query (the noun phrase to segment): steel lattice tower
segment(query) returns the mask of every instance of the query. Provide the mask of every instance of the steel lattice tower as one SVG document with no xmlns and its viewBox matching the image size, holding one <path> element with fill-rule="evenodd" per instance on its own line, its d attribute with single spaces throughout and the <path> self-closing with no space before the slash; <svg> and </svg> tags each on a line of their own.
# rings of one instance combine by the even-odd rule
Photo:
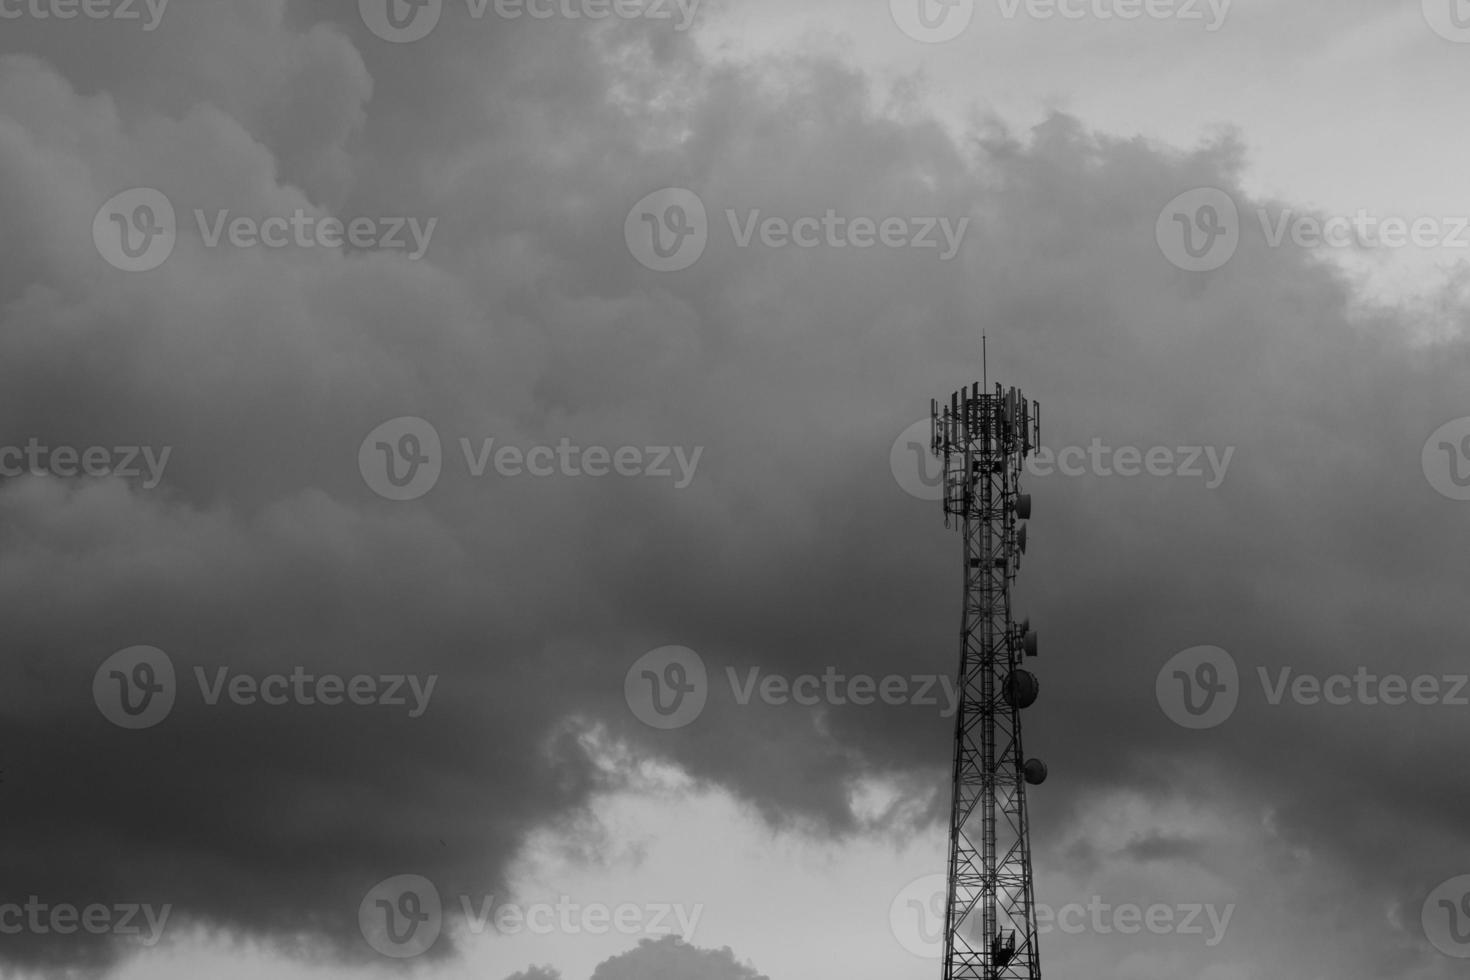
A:
<svg viewBox="0 0 1470 980">
<path fill-rule="evenodd" d="M 931 402 L 931 451 L 943 462 L 946 527 L 956 517 L 964 542 L 964 603 L 961 629 L 960 704 L 956 721 L 944 955 L 944 980 L 1039 980 L 1040 970 L 1025 787 L 1043 782 L 1047 767 L 1037 759 L 1023 761 L 1021 711 L 1035 701 L 1039 689 L 1036 676 L 1018 665 L 1024 656 L 1036 655 L 1036 633 L 1011 619 L 1011 590 L 1026 543 L 1026 525 L 1017 523 L 1030 517 L 1031 497 L 1019 491 L 1024 458 L 1039 444 L 1039 406 L 1015 388 L 983 392 L 979 383 L 951 394 L 948 405 Z"/>
</svg>

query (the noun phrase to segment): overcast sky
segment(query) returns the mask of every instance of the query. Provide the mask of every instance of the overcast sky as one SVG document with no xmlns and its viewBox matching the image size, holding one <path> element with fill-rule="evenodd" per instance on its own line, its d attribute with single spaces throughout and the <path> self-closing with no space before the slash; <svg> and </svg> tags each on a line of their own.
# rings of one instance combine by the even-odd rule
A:
<svg viewBox="0 0 1470 980">
<path fill-rule="evenodd" d="M 1082 980 L 1449 980 L 1470 956 L 1470 816 L 1464 594 L 1470 572 L 1469 137 L 1460 123 L 1470 66 L 1470 4 L 1412 0 L 637 0 L 472 0 L 0 0 L 0 975 L 317 980 L 411 975 L 429 980 L 932 980 L 935 880 L 944 867 L 961 558 L 913 441 L 933 399 L 980 378 L 980 333 L 989 335 L 990 375 L 1040 402 L 1043 447 L 1025 481 L 1036 500 L 1015 606 L 1040 632 L 1041 700 L 1026 713 L 1026 750 L 1051 768 L 1029 795 L 1044 975 Z"/>
</svg>

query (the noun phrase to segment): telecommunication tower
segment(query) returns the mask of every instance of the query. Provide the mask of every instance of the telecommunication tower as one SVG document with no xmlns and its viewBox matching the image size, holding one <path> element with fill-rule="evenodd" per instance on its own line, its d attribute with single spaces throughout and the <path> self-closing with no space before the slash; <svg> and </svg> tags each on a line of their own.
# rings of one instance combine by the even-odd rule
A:
<svg viewBox="0 0 1470 980">
<path fill-rule="evenodd" d="M 980 382 L 952 393 L 947 404 L 931 401 L 931 449 L 943 463 L 945 524 L 955 517 L 964 543 L 964 603 L 961 629 L 960 704 L 956 721 L 944 953 L 944 980 L 1039 980 L 1040 970 L 1025 787 L 1045 780 L 1047 766 L 1022 754 L 1021 711 L 1036 701 L 1040 682 L 1020 662 L 1037 653 L 1037 638 L 1027 619 L 1018 624 L 1011 619 L 1011 591 L 1026 544 L 1026 524 L 1031 512 L 1031 496 L 1019 491 L 1024 459 L 1039 445 L 1039 407 L 1016 388 L 983 390 Z"/>
</svg>

